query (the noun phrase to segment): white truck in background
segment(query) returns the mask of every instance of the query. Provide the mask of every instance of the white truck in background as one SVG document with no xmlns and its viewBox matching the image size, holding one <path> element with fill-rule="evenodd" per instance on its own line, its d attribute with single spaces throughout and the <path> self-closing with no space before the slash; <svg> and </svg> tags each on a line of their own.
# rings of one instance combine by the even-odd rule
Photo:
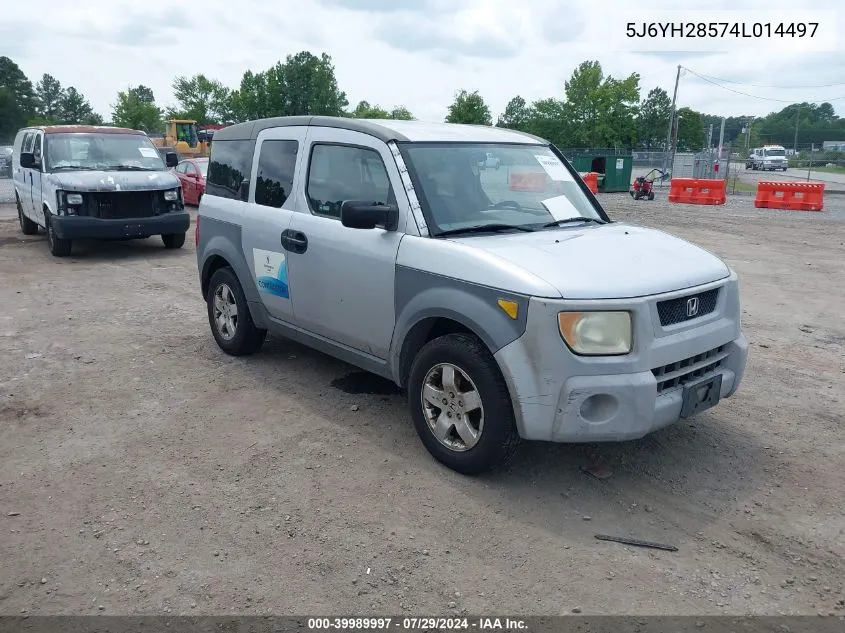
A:
<svg viewBox="0 0 845 633">
<path fill-rule="evenodd" d="M 770 171 L 779 170 L 786 171 L 788 167 L 788 161 L 786 155 L 786 150 L 783 146 L 777 145 L 768 145 L 754 149 L 746 163 L 746 169 L 750 168 L 754 170 L 772 170 Z"/>
</svg>

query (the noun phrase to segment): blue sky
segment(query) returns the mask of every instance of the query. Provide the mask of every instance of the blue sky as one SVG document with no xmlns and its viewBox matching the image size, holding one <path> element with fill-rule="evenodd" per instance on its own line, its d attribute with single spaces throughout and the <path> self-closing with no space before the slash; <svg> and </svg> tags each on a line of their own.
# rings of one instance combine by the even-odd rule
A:
<svg viewBox="0 0 845 633">
<path fill-rule="evenodd" d="M 57 0 L 30 0 L 5 7 L 0 32 L 0 54 L 12 57 L 34 82 L 45 71 L 80 90 L 107 119 L 117 91 L 140 83 L 152 88 L 161 106 L 172 102 L 171 83 L 174 76 L 201 72 L 234 87 L 245 70 L 259 71 L 297 51 L 327 52 L 334 60 L 339 83 L 353 105 L 362 99 L 386 108 L 405 104 L 419 119 L 442 120 L 457 89 L 479 90 L 496 116 L 517 93 L 530 101 L 551 96 L 563 97 L 564 83 L 581 60 L 597 59 L 608 74 L 618 77 L 640 72 L 642 94 L 659 85 L 671 94 L 677 63 L 703 75 L 739 82 L 724 84 L 750 97 L 715 86 L 688 72 L 681 77 L 678 104 L 710 113 L 763 115 L 796 101 L 831 101 L 840 115 L 845 114 L 845 49 L 821 52 L 799 51 L 795 45 L 748 45 L 744 51 L 675 53 L 638 51 L 624 36 L 620 13 L 635 8 L 641 20 L 664 21 L 677 0 L 633 4 L 624 0 L 590 3 L 551 0 L 319 0 L 238 1 L 218 0 L 175 4 L 164 0 L 92 0 L 81 6 Z M 797 3 L 751 0 L 710 0 L 706 8 L 753 10 L 760 20 L 801 19 Z M 806 0 L 800 7 L 838 11 L 845 18 L 838 0 Z M 689 5 L 692 19 L 708 19 L 699 2 Z M 827 23 L 823 26 L 840 32 L 840 27 Z"/>
</svg>

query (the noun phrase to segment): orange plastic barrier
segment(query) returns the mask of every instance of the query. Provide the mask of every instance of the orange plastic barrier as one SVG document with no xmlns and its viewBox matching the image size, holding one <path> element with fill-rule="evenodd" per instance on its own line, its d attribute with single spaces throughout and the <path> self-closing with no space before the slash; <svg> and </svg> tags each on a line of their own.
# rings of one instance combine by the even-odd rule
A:
<svg viewBox="0 0 845 633">
<path fill-rule="evenodd" d="M 768 182 L 760 181 L 758 185 L 755 201 L 755 208 L 769 208 L 802 211 L 823 211 L 823 199 L 825 184 L 821 182 Z"/>
<path fill-rule="evenodd" d="M 511 191 L 530 192 L 542 192 L 546 190 L 547 184 L 547 178 L 545 173 L 539 172 L 511 172 L 509 175 L 509 188 Z"/>
<path fill-rule="evenodd" d="M 598 193 L 598 172 L 589 172 L 580 174 L 585 183 L 589 188 L 592 193 Z"/>
<path fill-rule="evenodd" d="M 726 181 L 719 179 L 707 179 L 673 178 L 670 182 L 669 202 L 677 203 L 708 205 L 721 205 L 726 203 Z"/>
</svg>

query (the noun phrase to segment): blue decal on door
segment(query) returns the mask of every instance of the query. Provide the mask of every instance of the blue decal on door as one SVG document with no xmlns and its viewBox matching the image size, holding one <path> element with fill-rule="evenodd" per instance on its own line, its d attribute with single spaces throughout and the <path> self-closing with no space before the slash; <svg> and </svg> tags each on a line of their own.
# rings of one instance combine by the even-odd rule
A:
<svg viewBox="0 0 845 633">
<path fill-rule="evenodd" d="M 253 249 L 256 282 L 260 292 L 284 299 L 290 299 L 285 254 L 277 252 Z"/>
</svg>

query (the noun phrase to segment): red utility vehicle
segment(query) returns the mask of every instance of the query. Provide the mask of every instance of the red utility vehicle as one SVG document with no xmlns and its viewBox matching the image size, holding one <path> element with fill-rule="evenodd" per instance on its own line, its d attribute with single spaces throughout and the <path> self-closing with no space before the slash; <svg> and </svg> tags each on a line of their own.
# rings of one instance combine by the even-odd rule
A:
<svg viewBox="0 0 845 633">
<path fill-rule="evenodd" d="M 206 181 L 206 176 L 209 162 L 209 158 L 190 158 L 182 161 L 178 164 L 174 171 L 180 182 L 182 189 L 183 201 L 187 204 L 198 206 L 205 191 Z"/>
</svg>

